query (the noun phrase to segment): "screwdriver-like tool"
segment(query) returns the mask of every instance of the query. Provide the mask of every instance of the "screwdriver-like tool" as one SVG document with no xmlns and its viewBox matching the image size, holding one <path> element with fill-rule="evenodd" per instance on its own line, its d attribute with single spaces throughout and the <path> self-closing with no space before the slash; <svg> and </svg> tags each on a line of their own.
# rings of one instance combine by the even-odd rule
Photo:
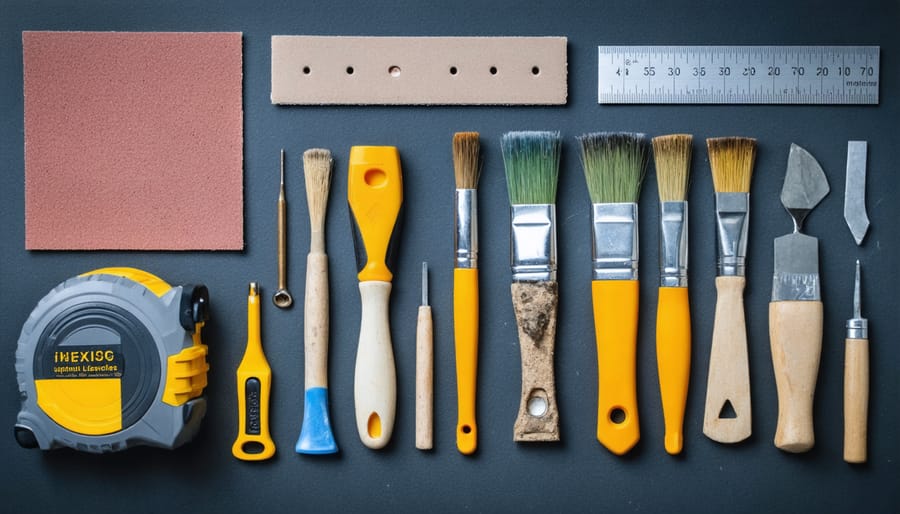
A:
<svg viewBox="0 0 900 514">
<path fill-rule="evenodd" d="M 287 259 L 286 238 L 287 227 L 286 226 L 286 201 L 284 175 L 284 163 L 285 153 L 282 148 L 280 155 L 280 183 L 279 196 L 277 202 L 277 223 L 278 263 L 277 276 L 278 284 L 277 289 L 273 296 L 273 303 L 280 308 L 287 308 L 292 305 L 293 299 L 286 286 L 286 263 Z"/>
<path fill-rule="evenodd" d="M 428 267 L 427 262 L 423 262 L 422 269 L 422 302 L 418 309 L 416 339 L 416 448 L 420 450 L 430 450 L 433 446 L 433 325 L 431 309 L 428 298 Z"/>
<path fill-rule="evenodd" d="M 381 146 L 353 146 L 349 154 L 348 200 L 351 216 L 361 300 L 361 325 L 355 369 L 354 392 L 357 429 L 363 444 L 372 449 L 380 449 L 388 443 L 392 433 L 396 409 L 396 375 L 389 321 L 389 303 L 391 288 L 393 258 L 397 249 L 398 221 L 402 203 L 402 178 L 398 152 L 395 147 Z"/>
<path fill-rule="evenodd" d="M 242 460 L 253 461 L 266 460 L 275 454 L 275 445 L 269 433 L 268 413 L 271 382 L 271 369 L 263 352 L 260 333 L 260 309 L 259 288 L 257 283 L 251 282 L 249 286 L 248 305 L 248 336 L 246 350 L 237 371 L 238 406 L 239 414 L 239 432 L 231 450 L 235 457 Z"/>
<path fill-rule="evenodd" d="M 844 377 L 844 460 L 849 463 L 865 463 L 867 458 L 867 427 L 869 384 L 869 363 L 868 320 L 861 315 L 861 297 L 860 264 L 858 259 L 856 265 L 853 301 L 853 317 L 847 321 L 846 326 Z"/>
</svg>

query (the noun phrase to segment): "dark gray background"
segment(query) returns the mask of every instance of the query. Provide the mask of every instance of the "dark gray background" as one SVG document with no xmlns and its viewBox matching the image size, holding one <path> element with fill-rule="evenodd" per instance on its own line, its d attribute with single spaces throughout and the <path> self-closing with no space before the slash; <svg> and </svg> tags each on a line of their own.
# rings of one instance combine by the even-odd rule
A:
<svg viewBox="0 0 900 514">
<path fill-rule="evenodd" d="M 8 426 L 0 450 L 7 469 L 0 490 L 6 512 L 63 510 L 100 512 L 229 511 L 599 511 L 825 511 L 898 511 L 898 319 L 895 299 L 898 249 L 898 66 L 898 1 L 518 2 L 330 2 L 18 1 L 0 1 L 0 163 L 0 218 L 3 222 L 2 307 L 0 311 L 0 423 Z M 242 252 L 25 252 L 21 30 L 40 30 L 237 31 L 244 32 L 245 210 L 246 249 Z M 211 289 L 214 316 L 203 336 L 210 349 L 209 414 L 196 441 L 174 452 L 144 448 L 97 457 L 65 450 L 46 453 L 18 448 L 11 435 L 19 400 L 12 366 L 19 329 L 38 300 L 62 279 L 110 264 L 141 267 L 173 283 L 204 282 Z M 589 203 L 573 136 L 595 129 L 694 133 L 696 141 L 691 194 L 691 288 L 694 348 L 684 453 L 677 458 L 665 454 L 654 348 L 657 250 L 656 183 L 650 173 L 641 200 L 641 317 L 638 370 L 642 442 L 626 457 L 615 457 L 596 442 L 596 367 L 590 296 Z M 274 34 L 361 35 L 567 35 L 570 101 L 561 107 L 277 107 L 269 104 L 270 36 Z M 596 46 L 604 44 L 881 44 L 881 104 L 877 106 L 598 106 L 596 102 Z M 558 199 L 561 298 L 556 363 L 562 437 L 559 444 L 515 444 L 511 436 L 520 390 L 519 351 L 509 296 L 507 196 L 499 147 L 502 132 L 523 129 L 560 129 L 565 139 Z M 352 377 L 360 311 L 346 202 L 346 156 L 354 143 L 399 146 L 405 180 L 406 215 L 391 308 L 398 381 L 398 417 L 392 443 L 379 453 L 364 448 L 356 436 Z M 807 233 L 819 237 L 825 333 L 816 402 L 816 447 L 805 455 L 784 454 L 772 446 L 777 410 L 767 325 L 774 237 L 789 232 L 792 224 L 778 200 L 791 141 L 806 147 L 823 165 L 833 190 L 807 220 Z M 701 429 L 715 294 L 714 211 L 704 137 L 728 135 L 757 136 L 760 146 L 752 189 L 752 215 L 746 300 L 753 402 L 753 437 L 741 444 L 726 447 L 703 437 Z M 275 209 L 278 149 L 288 151 L 290 290 L 302 301 L 308 222 L 299 159 L 304 148 L 329 147 L 337 158 L 326 229 L 331 267 L 331 412 L 341 453 L 335 457 L 298 456 L 293 450 L 302 417 L 302 307 L 283 312 L 267 303 L 275 284 Z M 456 403 L 451 300 L 453 178 L 450 151 L 451 134 L 462 129 L 482 132 L 485 168 L 480 185 L 482 294 L 477 456 L 463 457 L 455 449 Z M 244 350 L 246 287 L 254 279 L 264 286 L 263 342 L 275 374 L 270 423 L 279 452 L 271 462 L 243 463 L 229 454 L 237 428 L 234 372 Z M 864 312 L 872 326 L 869 464 L 851 467 L 842 461 L 842 381 L 844 322 L 851 313 L 853 261 L 859 257 L 864 269 Z M 419 265 L 430 262 L 435 326 L 435 451 L 424 453 L 414 449 L 414 328 L 419 295 Z M 857 249 L 841 216 L 847 139 L 869 140 L 868 204 L 872 225 L 863 247 Z"/>
</svg>

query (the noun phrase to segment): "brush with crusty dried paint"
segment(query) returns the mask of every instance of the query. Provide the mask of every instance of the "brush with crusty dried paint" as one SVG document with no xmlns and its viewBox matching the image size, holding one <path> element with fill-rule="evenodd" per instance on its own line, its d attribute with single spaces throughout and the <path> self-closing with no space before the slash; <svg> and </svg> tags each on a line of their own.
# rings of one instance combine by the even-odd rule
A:
<svg viewBox="0 0 900 514">
<path fill-rule="evenodd" d="M 636 350 L 639 302 L 638 265 L 638 199 L 649 155 L 649 144 L 643 133 L 588 133 L 579 138 L 581 158 L 592 205 L 592 294 L 598 364 L 598 410 L 597 439 L 612 452 L 620 456 L 630 450 L 640 439 L 636 389 Z"/>
<path fill-rule="evenodd" d="M 559 417 L 556 399 L 553 361 L 556 331 L 558 299 L 555 207 L 561 140 L 558 132 L 522 131 L 505 133 L 500 139 L 511 207 L 511 233 L 512 301 L 518 329 L 522 366 L 522 392 L 519 411 L 514 427 L 514 441 L 559 441 Z"/>
<path fill-rule="evenodd" d="M 458 403 L 458 419 L 456 437 L 458 450 L 464 454 L 471 454 L 477 449 L 476 399 L 479 319 L 479 297 L 477 260 L 478 254 L 478 232 L 477 187 L 481 168 L 479 132 L 459 132 L 454 135 L 452 143 L 455 183 L 455 237 L 454 292 L 454 326 Z"/>
<path fill-rule="evenodd" d="M 666 451 L 673 455 L 680 453 L 683 446 L 683 425 L 689 382 L 691 359 L 691 326 L 688 289 L 688 205 L 687 198 L 692 148 L 692 136 L 687 134 L 674 134 L 655 137 L 652 141 L 660 204 L 660 241 L 659 245 L 660 267 L 656 329 L 656 348 L 658 373 L 665 428 L 664 442 Z"/>
<path fill-rule="evenodd" d="M 748 355 L 743 296 L 745 285 L 745 264 L 749 217 L 749 193 L 756 151 L 756 139 L 741 137 L 707 138 L 707 145 L 715 192 L 718 244 L 718 267 L 716 281 L 717 295 L 705 406 L 703 432 L 708 437 L 721 443 L 736 443 L 749 437 L 752 431 Z"/>
<path fill-rule="evenodd" d="M 338 448 L 332 432 L 329 417 L 327 390 L 327 368 L 329 337 L 329 306 L 328 261 L 325 249 L 325 220 L 331 181 L 333 159 L 330 151 L 323 149 L 310 149 L 303 153 L 303 165 L 310 218 L 311 234 L 310 252 L 308 253 L 304 310 L 305 405 L 301 432 L 295 448 L 298 453 L 309 454 L 328 454 L 337 452 Z"/>
</svg>

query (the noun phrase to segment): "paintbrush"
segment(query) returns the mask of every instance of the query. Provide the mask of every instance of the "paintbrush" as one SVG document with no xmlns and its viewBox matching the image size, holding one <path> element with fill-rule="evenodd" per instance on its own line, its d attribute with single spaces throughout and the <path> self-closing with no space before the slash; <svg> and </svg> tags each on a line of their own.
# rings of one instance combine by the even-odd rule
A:
<svg viewBox="0 0 900 514">
<path fill-rule="evenodd" d="M 683 424 L 689 383 L 691 356 L 691 326 L 688 289 L 688 207 L 687 198 L 692 147 L 692 136 L 685 133 L 655 137 L 652 141 L 660 203 L 660 242 L 659 246 L 660 264 L 656 332 L 656 346 L 658 373 L 665 428 L 664 442 L 666 451 L 673 455 L 680 453 L 683 446 Z"/>
<path fill-rule="evenodd" d="M 635 376 L 639 297 L 638 270 L 638 198 L 649 155 L 649 145 L 643 133 L 601 133 L 586 134 L 578 138 L 581 149 L 581 159 L 592 204 L 592 292 L 598 365 L 598 409 L 597 440 L 613 453 L 621 455 L 630 450 L 640 439 Z"/>
<path fill-rule="evenodd" d="M 480 173 L 480 153 L 479 132 L 459 132 L 454 135 L 452 144 L 455 182 L 455 221 L 454 318 L 454 326 L 458 403 L 458 419 L 456 436 L 458 450 L 464 454 L 471 454 L 477 449 L 476 399 L 479 319 L 479 298 L 477 260 L 478 244 L 477 186 Z"/>
<path fill-rule="evenodd" d="M 330 454 L 338 451 L 329 420 L 327 389 L 328 385 L 327 370 L 329 335 L 329 306 L 328 259 L 325 250 L 325 220 L 331 181 L 333 159 L 330 151 L 323 149 L 310 149 L 303 153 L 303 165 L 310 218 L 311 234 L 310 250 L 307 260 L 304 313 L 305 401 L 304 416 L 300 435 L 295 448 L 296 452 L 307 454 Z"/>
<path fill-rule="evenodd" d="M 523 131 L 506 133 L 500 140 L 511 206 L 511 232 L 512 302 L 517 323 L 522 365 L 522 392 L 519 411 L 514 427 L 514 441 L 559 441 L 559 417 L 556 399 L 553 363 L 558 301 L 555 204 L 560 156 L 560 136 L 558 132 Z"/>
<path fill-rule="evenodd" d="M 722 443 L 736 443 L 752 435 L 748 355 L 743 297 L 749 216 L 749 192 L 756 151 L 756 139 L 737 137 L 706 139 L 715 192 L 718 242 L 718 270 L 716 280 L 717 299 L 711 348 L 703 431 L 709 438 Z"/>
</svg>

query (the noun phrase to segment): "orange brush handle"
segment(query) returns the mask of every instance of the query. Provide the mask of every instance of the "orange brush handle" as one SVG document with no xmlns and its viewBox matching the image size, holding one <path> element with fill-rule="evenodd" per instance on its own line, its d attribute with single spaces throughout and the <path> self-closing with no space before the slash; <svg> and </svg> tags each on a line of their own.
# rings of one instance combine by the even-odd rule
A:
<svg viewBox="0 0 900 514">
<path fill-rule="evenodd" d="M 592 284 L 592 292 L 598 363 L 598 414 L 597 439 L 614 454 L 621 455 L 629 451 L 640 439 L 636 389 L 636 350 L 638 319 L 639 282 L 631 280 L 594 280 Z"/>
<path fill-rule="evenodd" d="M 477 449 L 476 402 L 479 314 L 478 270 L 458 268 L 454 270 L 454 325 L 458 402 L 457 447 L 462 454 L 471 454 Z"/>
<path fill-rule="evenodd" d="M 683 426 L 689 382 L 691 358 L 691 328 L 688 289 L 684 287 L 661 287 L 658 291 L 658 302 L 656 332 L 656 349 L 659 381 L 665 428 L 665 448 L 668 453 L 674 455 L 681 452 L 683 444 Z"/>
</svg>

